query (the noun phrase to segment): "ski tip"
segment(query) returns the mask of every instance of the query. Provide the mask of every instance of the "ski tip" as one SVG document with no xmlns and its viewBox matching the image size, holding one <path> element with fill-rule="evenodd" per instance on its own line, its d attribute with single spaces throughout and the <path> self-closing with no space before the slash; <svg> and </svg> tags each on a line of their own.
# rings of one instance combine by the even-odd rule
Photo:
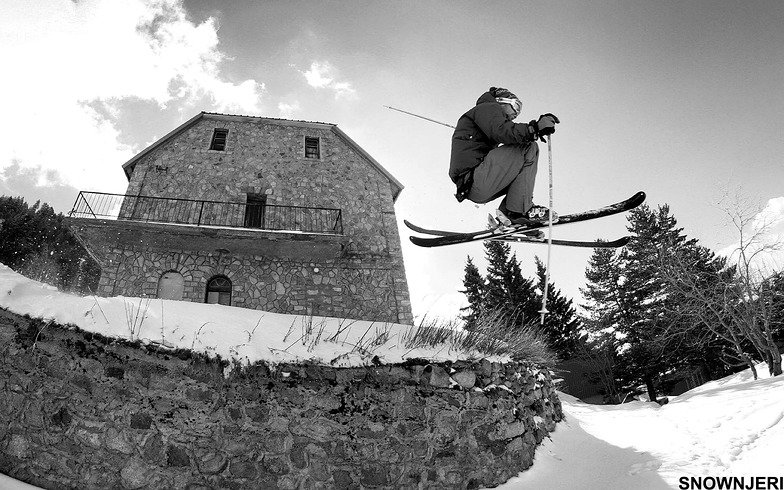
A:
<svg viewBox="0 0 784 490">
<path fill-rule="evenodd" d="M 626 236 L 613 240 L 608 241 L 600 240 L 597 242 L 597 248 L 620 248 L 625 246 L 631 241 L 632 237 L 630 236 Z"/>
<path fill-rule="evenodd" d="M 421 237 L 413 236 L 409 236 L 410 241 L 414 244 L 421 247 L 428 247 L 430 246 L 427 241 L 426 241 Z"/>
<path fill-rule="evenodd" d="M 631 201 L 635 203 L 636 203 L 635 206 L 640 204 L 644 202 L 646 199 L 646 193 L 643 191 L 639 191 L 632 197 Z"/>
<path fill-rule="evenodd" d="M 412 243 L 420 247 L 430 248 L 433 247 L 438 247 L 444 245 L 448 245 L 454 243 L 462 243 L 459 241 L 444 241 L 444 239 L 449 237 L 438 236 L 436 237 L 428 237 L 410 236 L 409 238 Z"/>
<path fill-rule="evenodd" d="M 425 230 L 425 229 L 414 224 L 409 221 L 404 219 L 404 224 L 411 230 L 418 233 L 428 233 L 428 230 Z"/>
</svg>

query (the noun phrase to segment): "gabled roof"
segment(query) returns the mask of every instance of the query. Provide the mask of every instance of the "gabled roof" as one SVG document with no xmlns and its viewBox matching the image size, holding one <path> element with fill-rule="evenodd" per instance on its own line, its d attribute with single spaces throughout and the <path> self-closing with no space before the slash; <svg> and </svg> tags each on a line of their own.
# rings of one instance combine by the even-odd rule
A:
<svg viewBox="0 0 784 490">
<path fill-rule="evenodd" d="M 393 176 L 376 160 L 334 124 L 330 123 L 304 121 L 241 115 L 235 115 L 216 113 L 202 112 L 198 114 L 170 132 L 129 160 L 122 167 L 129 182 L 136 164 L 141 159 L 177 136 L 188 130 L 203 119 L 230 121 L 260 121 L 287 126 L 295 126 L 318 129 L 329 129 L 354 150 L 361 155 L 391 182 L 393 190 L 393 199 L 396 200 L 404 186 Z"/>
</svg>

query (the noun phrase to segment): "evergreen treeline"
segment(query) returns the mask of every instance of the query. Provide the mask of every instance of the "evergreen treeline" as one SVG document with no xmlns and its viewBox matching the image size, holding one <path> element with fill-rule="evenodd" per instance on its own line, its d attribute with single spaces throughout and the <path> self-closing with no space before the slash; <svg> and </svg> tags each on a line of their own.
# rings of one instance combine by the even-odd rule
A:
<svg viewBox="0 0 784 490">
<path fill-rule="evenodd" d="M 784 340 L 784 272 L 759 271 L 750 265 L 754 253 L 741 253 L 737 261 L 729 262 L 685 235 L 666 204 L 655 209 L 643 205 L 629 212 L 627 228 L 633 237 L 629 245 L 620 249 L 595 249 L 585 272 L 586 284 L 582 290 L 584 311 L 578 316 L 571 302 L 551 285 L 547 305 L 549 312 L 542 327 L 552 347 L 562 359 L 580 359 L 592 368 L 595 380 L 601 383 L 607 401 L 617 403 L 642 385 L 652 401 L 685 377 L 698 384 L 750 367 L 753 371 L 755 362 L 765 361 L 772 375 L 782 374 L 779 346 Z M 545 274 L 543 264 L 536 258 L 537 274 L 534 280 L 521 276 L 519 264 L 507 244 L 489 241 L 485 246 L 488 268 L 486 277 L 482 276 L 469 256 L 465 267 L 464 290 L 469 303 L 462 316 L 469 330 L 478 315 L 501 310 L 517 325 L 538 321 Z"/>
<path fill-rule="evenodd" d="M 75 238 L 65 223 L 63 215 L 56 213 L 48 204 L 37 202 L 31 207 L 20 197 L 0 196 L 0 263 L 4 264 L 27 277 L 44 282 L 65 290 L 83 293 L 89 293 L 95 286 L 100 273 L 98 266 Z"/>
<path fill-rule="evenodd" d="M 470 304 L 462 310 L 466 329 L 472 329 L 480 318 L 497 315 L 505 320 L 511 328 L 523 326 L 540 330 L 551 348 L 559 358 L 564 359 L 571 357 L 575 354 L 578 341 L 580 322 L 571 300 L 565 298 L 552 282 L 548 287 L 547 313 L 543 326 L 541 322 L 542 297 L 545 281 L 545 267 L 536 257 L 537 276 L 535 280 L 526 278 L 522 275 L 520 264 L 515 255 L 511 254 L 511 247 L 507 243 L 487 241 L 484 246 L 488 267 L 486 276 L 482 276 L 469 256 L 465 268 L 464 291 Z"/>
<path fill-rule="evenodd" d="M 587 314 L 584 320 L 590 349 L 604 353 L 604 364 L 614 380 L 615 393 L 606 385 L 610 399 L 620 398 L 625 390 L 644 384 L 652 401 L 686 374 L 701 382 L 719 378 L 740 369 L 752 368 L 757 361 L 766 361 L 772 376 L 781 374 L 781 357 L 777 344 L 781 339 L 784 317 L 781 307 L 784 296 L 784 279 L 781 272 L 754 270 L 750 257 L 741 256 L 733 263 L 686 237 L 666 204 L 655 209 L 643 205 L 630 212 L 628 229 L 635 239 L 622 250 L 595 250 L 586 272 L 587 283 L 583 292 Z"/>
</svg>

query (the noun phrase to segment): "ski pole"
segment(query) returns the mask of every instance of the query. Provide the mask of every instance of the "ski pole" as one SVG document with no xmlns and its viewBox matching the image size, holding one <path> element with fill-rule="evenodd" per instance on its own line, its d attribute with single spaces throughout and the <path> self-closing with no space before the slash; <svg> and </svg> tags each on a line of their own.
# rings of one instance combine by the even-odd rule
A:
<svg viewBox="0 0 784 490">
<path fill-rule="evenodd" d="M 404 113 L 415 117 L 419 118 L 445 126 L 450 128 L 455 129 L 455 127 L 451 125 L 432 119 L 403 110 L 388 106 L 382 106 L 389 109 Z"/>
<path fill-rule="evenodd" d="M 546 264 L 545 275 L 545 282 L 543 290 L 542 309 L 540 310 L 541 318 L 541 325 L 544 325 L 546 314 L 547 316 L 548 311 L 546 306 L 549 286 L 550 264 L 552 244 L 552 236 L 553 220 L 552 216 L 553 212 L 553 174 L 552 151 L 552 134 L 550 134 L 548 138 L 549 183 L 549 214 L 548 237 L 548 244 Z"/>
</svg>

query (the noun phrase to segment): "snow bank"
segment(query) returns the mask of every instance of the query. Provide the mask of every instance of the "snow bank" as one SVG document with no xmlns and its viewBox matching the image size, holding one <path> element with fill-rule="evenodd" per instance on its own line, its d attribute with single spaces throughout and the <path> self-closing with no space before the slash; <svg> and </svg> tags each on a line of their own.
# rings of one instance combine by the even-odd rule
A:
<svg viewBox="0 0 784 490">
<path fill-rule="evenodd" d="M 336 366 L 353 366 L 369 364 L 376 358 L 380 362 L 394 364 L 413 358 L 423 358 L 440 361 L 485 357 L 478 353 L 452 350 L 448 346 L 414 349 L 406 347 L 406 339 L 414 333 L 415 326 L 312 316 L 287 315 L 235 307 L 168 300 L 120 297 L 83 297 L 62 292 L 51 286 L 30 280 L 0 263 L 0 306 L 15 313 L 76 326 L 83 330 L 113 337 L 158 344 L 164 348 L 184 348 L 246 363 L 264 361 L 273 363 L 309 361 Z M 491 361 L 506 362 L 509 358 L 495 357 Z"/>
</svg>

